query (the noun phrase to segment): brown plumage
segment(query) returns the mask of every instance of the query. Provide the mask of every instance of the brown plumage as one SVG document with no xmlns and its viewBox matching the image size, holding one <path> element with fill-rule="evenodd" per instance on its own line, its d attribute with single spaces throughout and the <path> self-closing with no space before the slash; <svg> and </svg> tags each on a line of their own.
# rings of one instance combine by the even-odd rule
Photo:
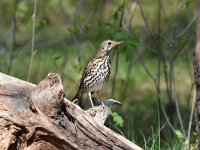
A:
<svg viewBox="0 0 200 150">
<path fill-rule="evenodd" d="M 118 42 L 118 41 L 111 40 L 107 40 L 103 42 L 102 42 L 94 58 L 88 63 L 83 72 L 81 79 L 79 88 L 77 93 L 73 99 L 73 100 L 78 99 L 80 99 L 83 95 L 84 93 L 88 93 L 88 95 L 92 105 L 93 106 L 92 100 L 91 97 L 91 93 L 92 93 L 96 92 L 99 97 L 99 92 L 103 87 L 108 80 L 110 76 L 110 68 L 111 64 L 110 55 L 111 50 L 116 46 L 122 43 L 123 41 Z"/>
</svg>

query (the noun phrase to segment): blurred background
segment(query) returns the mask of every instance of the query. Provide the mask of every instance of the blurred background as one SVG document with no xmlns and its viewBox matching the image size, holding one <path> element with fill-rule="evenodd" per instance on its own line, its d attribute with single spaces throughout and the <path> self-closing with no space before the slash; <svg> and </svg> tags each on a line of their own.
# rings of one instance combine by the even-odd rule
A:
<svg viewBox="0 0 200 150">
<path fill-rule="evenodd" d="M 101 99 L 107 99 L 112 98 L 124 103 L 121 107 L 117 106 L 113 106 L 110 112 L 110 116 L 106 125 L 127 138 L 145 149 L 183 149 L 186 145 L 195 150 L 196 142 L 195 119 L 191 120 L 191 110 L 193 102 L 194 90 L 192 63 L 192 52 L 194 48 L 195 38 L 195 4 L 194 0 L 82 0 L 38 0 L 37 5 L 35 32 L 35 45 L 33 53 L 31 54 L 33 14 L 34 10 L 34 0 L 8 0 L 4 1 L 0 1 L 0 71 L 27 81 L 32 54 L 33 59 L 29 82 L 37 84 L 50 72 L 56 72 L 60 74 L 63 82 L 66 96 L 69 99 L 73 98 L 78 88 L 81 75 L 84 68 L 88 61 L 93 57 L 101 42 L 108 39 L 121 40 L 126 41 L 112 52 L 112 65 L 111 78 L 101 93 Z M 87 95 L 84 95 L 84 102 L 86 109 L 90 107 Z"/>
</svg>

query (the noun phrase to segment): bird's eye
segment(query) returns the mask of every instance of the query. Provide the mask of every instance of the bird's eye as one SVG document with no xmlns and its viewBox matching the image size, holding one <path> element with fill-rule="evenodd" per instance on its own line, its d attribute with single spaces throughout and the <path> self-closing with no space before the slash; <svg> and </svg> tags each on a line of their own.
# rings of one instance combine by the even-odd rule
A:
<svg viewBox="0 0 200 150">
<path fill-rule="evenodd" d="M 108 42 L 108 45 L 111 45 L 111 42 Z"/>
</svg>

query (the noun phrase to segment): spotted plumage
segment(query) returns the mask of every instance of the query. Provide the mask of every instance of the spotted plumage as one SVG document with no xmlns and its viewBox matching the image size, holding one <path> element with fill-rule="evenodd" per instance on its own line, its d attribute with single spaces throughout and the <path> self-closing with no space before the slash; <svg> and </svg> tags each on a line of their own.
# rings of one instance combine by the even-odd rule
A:
<svg viewBox="0 0 200 150">
<path fill-rule="evenodd" d="M 112 40 L 108 40 L 101 43 L 100 47 L 95 56 L 87 65 L 84 70 L 82 75 L 80 84 L 79 89 L 74 99 L 80 99 L 84 93 L 88 93 L 92 105 L 93 107 L 93 104 L 91 98 L 91 93 L 95 92 L 99 93 L 99 92 L 104 86 L 108 80 L 110 76 L 110 68 L 111 66 L 110 53 L 113 48 L 114 47 L 122 43 L 122 41 L 120 42 Z"/>
</svg>

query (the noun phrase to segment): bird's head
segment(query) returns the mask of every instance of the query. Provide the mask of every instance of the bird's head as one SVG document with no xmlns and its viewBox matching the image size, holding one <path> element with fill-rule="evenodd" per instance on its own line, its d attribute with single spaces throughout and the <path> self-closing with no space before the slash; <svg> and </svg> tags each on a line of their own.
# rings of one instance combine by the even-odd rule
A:
<svg viewBox="0 0 200 150">
<path fill-rule="evenodd" d="M 118 45 L 124 42 L 122 41 L 117 41 L 111 40 L 107 40 L 102 42 L 98 51 L 96 55 L 96 57 L 103 57 L 109 55 L 112 49 Z"/>
</svg>

